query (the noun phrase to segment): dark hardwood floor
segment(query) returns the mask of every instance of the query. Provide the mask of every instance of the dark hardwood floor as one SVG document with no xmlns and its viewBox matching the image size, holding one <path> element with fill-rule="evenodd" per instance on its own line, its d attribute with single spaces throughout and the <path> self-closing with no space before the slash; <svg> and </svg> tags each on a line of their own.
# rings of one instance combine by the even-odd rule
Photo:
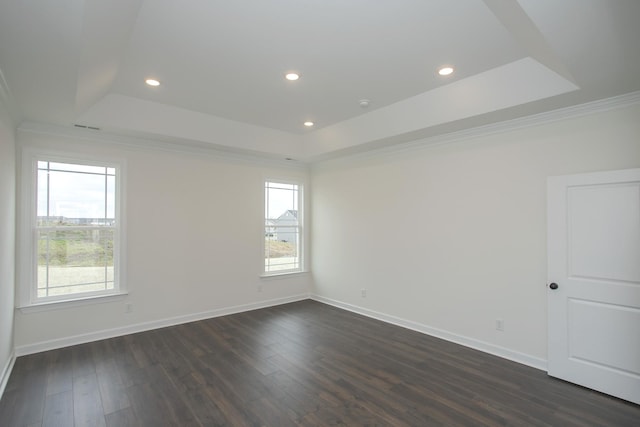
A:
<svg viewBox="0 0 640 427">
<path fill-rule="evenodd" d="M 335 425 L 360 426 L 473 426 L 477 425 L 588 426 L 640 426 L 639 406 L 548 377 L 544 372 L 467 348 L 312 301 L 306 301 L 105 340 L 18 358 L 0 405 L 0 426 L 204 426 L 227 425 L 250 426 L 316 426 Z"/>
</svg>

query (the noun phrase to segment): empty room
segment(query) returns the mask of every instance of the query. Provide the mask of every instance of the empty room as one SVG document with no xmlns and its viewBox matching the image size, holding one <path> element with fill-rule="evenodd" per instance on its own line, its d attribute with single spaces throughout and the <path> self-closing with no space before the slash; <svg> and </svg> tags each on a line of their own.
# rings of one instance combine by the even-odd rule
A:
<svg viewBox="0 0 640 427">
<path fill-rule="evenodd" d="M 640 0 L 3 0 L 0 4 L 0 426 L 560 426 L 640 426 L 640 48 Z"/>
</svg>

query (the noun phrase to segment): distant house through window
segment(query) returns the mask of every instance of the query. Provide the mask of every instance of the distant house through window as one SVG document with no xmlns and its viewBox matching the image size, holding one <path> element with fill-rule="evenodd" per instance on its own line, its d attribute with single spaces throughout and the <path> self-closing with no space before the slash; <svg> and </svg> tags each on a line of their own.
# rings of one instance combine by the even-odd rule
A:
<svg viewBox="0 0 640 427">
<path fill-rule="evenodd" d="M 289 243 L 297 242 L 298 236 L 297 224 L 298 222 L 297 215 L 298 217 L 298 210 L 288 210 L 278 217 L 274 222 L 279 229 L 277 232 L 277 239 L 281 242 L 285 242 Z"/>
<path fill-rule="evenodd" d="M 301 259 L 302 237 L 302 213 L 300 209 L 300 205 L 302 186 L 297 183 L 289 183 L 265 181 L 265 228 L 264 232 L 265 240 L 265 260 L 264 273 L 280 273 L 301 271 L 302 266 Z"/>
</svg>

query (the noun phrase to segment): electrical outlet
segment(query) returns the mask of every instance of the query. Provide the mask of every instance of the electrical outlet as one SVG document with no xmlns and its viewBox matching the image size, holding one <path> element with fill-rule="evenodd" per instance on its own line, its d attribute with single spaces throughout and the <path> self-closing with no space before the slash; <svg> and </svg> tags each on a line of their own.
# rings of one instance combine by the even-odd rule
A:
<svg viewBox="0 0 640 427">
<path fill-rule="evenodd" d="M 133 304 L 129 302 L 127 303 L 125 303 L 125 313 L 131 313 L 133 310 Z"/>
<path fill-rule="evenodd" d="M 363 298 L 367 296 L 367 290 L 363 288 L 362 290 L 361 288 L 361 297 L 363 297 Z"/>
<path fill-rule="evenodd" d="M 495 326 L 496 324 L 496 330 L 500 331 L 504 331 L 504 323 L 503 319 L 496 319 Z"/>
<path fill-rule="evenodd" d="M 260 292 L 262 292 L 263 288 L 262 289 L 262 284 L 259 284 L 257 287 L 257 291 Z"/>
</svg>

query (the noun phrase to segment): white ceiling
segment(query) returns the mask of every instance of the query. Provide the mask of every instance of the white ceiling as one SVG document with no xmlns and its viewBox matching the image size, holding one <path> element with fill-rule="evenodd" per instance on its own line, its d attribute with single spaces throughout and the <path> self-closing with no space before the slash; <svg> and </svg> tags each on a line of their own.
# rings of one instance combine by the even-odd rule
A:
<svg viewBox="0 0 640 427">
<path fill-rule="evenodd" d="M 0 4 L 0 90 L 18 113 L 19 121 L 67 126 L 78 124 L 99 127 L 102 132 L 158 139 L 309 161 L 469 128 L 640 90 L 640 0 L 144 0 L 3 0 Z M 449 64 L 457 69 L 448 79 L 437 75 L 438 67 Z M 146 77 L 155 77 L 163 83 L 156 89 L 143 84 Z M 301 79 L 291 83 L 283 78 L 287 71 L 299 72 Z M 372 100 L 368 109 L 358 106 L 361 99 Z M 314 120 L 316 127 L 304 128 L 303 121 Z"/>
</svg>

